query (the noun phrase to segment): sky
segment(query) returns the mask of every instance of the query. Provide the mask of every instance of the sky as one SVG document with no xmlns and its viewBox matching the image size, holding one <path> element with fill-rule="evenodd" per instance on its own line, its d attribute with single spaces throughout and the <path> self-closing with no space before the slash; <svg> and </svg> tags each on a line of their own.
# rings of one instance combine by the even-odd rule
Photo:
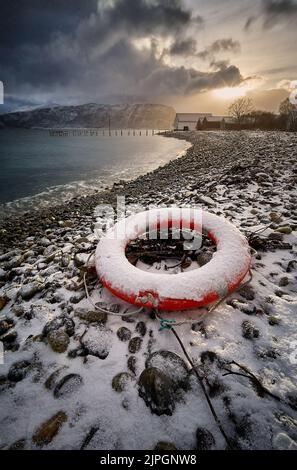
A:
<svg viewBox="0 0 297 470">
<path fill-rule="evenodd" d="M 291 82 L 297 79 L 296 43 L 297 37 L 297 0 L 41 0 L 20 0 L 8 1 L 1 0 L 0 31 L 0 78 L 4 86 L 4 105 L 0 105 L 0 112 L 37 106 L 60 104 L 146 102 L 170 104 L 179 112 L 211 112 L 215 114 L 226 114 L 231 101 L 241 96 L 251 97 L 255 108 L 277 111 L 281 101 L 289 95 Z"/>
</svg>

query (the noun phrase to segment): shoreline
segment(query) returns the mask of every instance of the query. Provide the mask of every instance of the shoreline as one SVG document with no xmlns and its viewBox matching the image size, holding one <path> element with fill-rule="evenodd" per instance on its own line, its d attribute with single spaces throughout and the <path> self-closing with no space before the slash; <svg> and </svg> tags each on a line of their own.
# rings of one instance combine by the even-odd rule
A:
<svg viewBox="0 0 297 470">
<path fill-rule="evenodd" d="M 98 203 L 108 203 L 114 201 L 114 192 L 121 188 L 125 191 L 126 186 L 135 181 L 136 185 L 140 181 L 166 167 L 173 161 L 185 157 L 192 146 L 191 141 L 185 138 L 181 138 L 170 133 L 170 136 L 189 143 L 190 147 L 180 152 L 167 163 L 159 166 L 155 169 L 144 174 L 127 180 L 120 179 L 104 189 L 94 189 L 90 194 L 73 196 L 67 201 L 56 204 L 38 208 L 31 212 L 25 210 L 19 215 L 12 213 L 4 214 L 0 222 L 0 251 L 9 247 L 10 243 L 14 243 L 17 246 L 22 243 L 26 236 L 42 235 L 40 230 L 45 230 L 48 228 L 58 228 L 62 220 L 57 221 L 58 218 L 65 217 L 68 219 L 73 217 L 73 214 L 79 211 L 85 211 L 80 216 L 90 215 Z M 28 196 L 33 199 L 39 195 Z M 40 220 L 46 218 L 42 221 L 40 227 Z M 168 136 L 164 133 L 163 138 Z M 37 233 L 33 230 L 37 229 Z"/>
<path fill-rule="evenodd" d="M 184 450 L 197 449 L 197 432 L 213 450 L 225 449 L 226 445 L 201 394 L 201 389 L 178 344 L 170 331 L 160 331 L 160 323 L 149 310 L 130 317 L 112 316 L 94 309 L 87 298 L 83 280 L 86 272 L 92 301 L 118 308 L 120 315 L 134 310 L 133 306 L 117 300 L 97 284 L 97 275 L 88 270 L 88 261 L 98 242 L 93 232 L 95 205 L 99 203 L 115 204 L 117 195 L 125 194 L 127 203 L 191 206 L 195 205 L 228 219 L 247 236 L 264 226 L 265 231 L 250 238 L 250 246 L 256 250 L 252 264 L 252 281 L 235 292 L 212 313 L 197 309 L 185 312 L 166 313 L 166 318 L 189 320 L 177 328 L 187 351 L 205 379 L 205 386 L 225 431 L 236 449 L 293 449 L 297 444 L 296 412 L 297 406 L 296 380 L 297 306 L 297 136 L 291 133 L 263 132 L 209 132 L 179 133 L 178 137 L 193 143 L 185 155 L 147 174 L 92 197 L 80 198 L 34 218 L 30 215 L 8 223 L 4 251 L 0 258 L 0 338 L 4 351 L 4 360 L 0 372 L 0 390 L 1 398 L 0 423 L 7 431 L 0 438 L 0 449 L 112 449 L 125 450 L 165 448 Z M 233 360 L 258 377 L 271 395 L 264 394 L 246 377 L 226 373 L 226 368 L 235 367 Z M 59 418 L 59 426 L 55 435 L 51 433 L 52 425 Z M 149 372 L 162 387 L 153 388 Z M 207 263 L 198 257 L 204 252 L 197 252 L 198 266 Z M 125 432 L 129 425 L 132 433 Z"/>
</svg>

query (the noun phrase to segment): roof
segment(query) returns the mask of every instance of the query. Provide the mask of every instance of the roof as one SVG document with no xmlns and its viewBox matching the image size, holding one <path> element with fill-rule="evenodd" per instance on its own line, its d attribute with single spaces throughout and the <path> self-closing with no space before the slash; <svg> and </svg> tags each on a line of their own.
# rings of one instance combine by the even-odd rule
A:
<svg viewBox="0 0 297 470">
<path fill-rule="evenodd" d="M 213 115 L 210 113 L 178 113 L 177 112 L 176 117 L 179 122 L 193 122 L 198 123 L 196 122 L 200 119 L 202 119 L 205 117 L 210 117 Z"/>
</svg>

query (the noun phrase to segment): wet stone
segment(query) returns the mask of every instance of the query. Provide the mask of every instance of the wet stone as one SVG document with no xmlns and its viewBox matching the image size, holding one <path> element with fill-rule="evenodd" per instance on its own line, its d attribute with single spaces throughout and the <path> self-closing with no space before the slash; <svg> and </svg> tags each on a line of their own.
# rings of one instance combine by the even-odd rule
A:
<svg viewBox="0 0 297 470">
<path fill-rule="evenodd" d="M 56 386 L 54 390 L 54 397 L 57 398 L 64 398 L 69 396 L 76 392 L 81 386 L 83 384 L 83 380 L 81 376 L 77 374 L 72 373 L 67 375 L 62 378 Z"/>
<path fill-rule="evenodd" d="M 187 388 L 188 384 L 188 369 L 183 359 L 179 356 L 173 352 L 164 350 L 160 350 L 153 353 L 147 359 L 145 364 L 146 368 L 154 367 L 161 371 L 168 376 L 171 380 L 175 388 Z"/>
<path fill-rule="evenodd" d="M 140 350 L 143 339 L 139 337 L 133 337 L 129 342 L 128 349 L 131 354 L 135 354 L 136 353 Z"/>
<path fill-rule="evenodd" d="M 136 370 L 137 358 L 135 356 L 131 356 L 128 358 L 127 365 L 128 369 L 135 375 L 136 375 Z"/>
<path fill-rule="evenodd" d="M 81 310 L 77 310 L 75 313 L 76 316 L 80 318 L 80 319 L 90 323 L 100 323 L 105 324 L 107 320 L 107 313 L 98 311 L 96 310 L 91 311 Z"/>
<path fill-rule="evenodd" d="M 18 382 L 24 379 L 30 370 L 32 366 L 31 362 L 30 362 L 26 360 L 22 360 L 12 365 L 9 370 L 8 375 L 8 379 L 13 382 Z"/>
<path fill-rule="evenodd" d="M 150 408 L 152 413 L 159 415 L 165 414 L 170 415 L 174 412 L 175 406 L 175 401 L 174 388 L 171 379 L 158 369 L 154 368 L 146 368 L 141 374 L 138 383 L 140 397 L 144 399 L 146 405 Z"/>
<path fill-rule="evenodd" d="M 145 336 L 147 330 L 146 326 L 144 322 L 141 321 L 137 323 L 135 328 L 136 332 L 142 336 Z"/>
<path fill-rule="evenodd" d="M 38 446 L 42 446 L 50 444 L 54 438 L 58 433 L 63 424 L 67 421 L 67 416 L 64 411 L 60 411 L 54 415 L 48 420 L 41 424 L 32 437 L 32 441 Z"/>
<path fill-rule="evenodd" d="M 65 352 L 67 349 L 70 341 L 69 337 L 65 331 L 59 330 L 53 330 L 47 335 L 47 339 L 49 344 L 54 352 L 61 353 Z"/>
<path fill-rule="evenodd" d="M 259 329 L 256 326 L 256 325 L 248 320 L 247 320 L 242 323 L 242 336 L 247 339 L 254 339 L 259 337 L 260 333 Z"/>
<path fill-rule="evenodd" d="M 132 333 L 131 332 L 128 328 L 124 327 L 120 327 L 117 332 L 117 334 L 118 338 L 122 341 L 129 341 L 131 337 Z"/>
<path fill-rule="evenodd" d="M 124 372 L 117 374 L 112 380 L 112 388 L 117 392 L 121 392 L 125 390 L 129 382 L 130 382 L 134 379 L 133 378 L 130 373 L 125 372 Z"/>
<path fill-rule="evenodd" d="M 211 450 L 212 448 L 215 444 L 215 440 L 212 434 L 207 429 L 203 428 L 197 428 L 196 433 L 196 450 L 202 451 L 203 450 Z"/>
</svg>

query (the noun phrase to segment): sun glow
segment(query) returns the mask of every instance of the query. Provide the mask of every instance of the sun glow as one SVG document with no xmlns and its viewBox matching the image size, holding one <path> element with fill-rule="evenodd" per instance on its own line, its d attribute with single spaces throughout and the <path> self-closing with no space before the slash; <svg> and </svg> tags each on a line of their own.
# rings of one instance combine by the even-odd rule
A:
<svg viewBox="0 0 297 470">
<path fill-rule="evenodd" d="M 223 88 L 217 89 L 213 91 L 214 95 L 218 98 L 222 99 L 223 100 L 230 100 L 245 96 L 247 89 L 246 87 L 225 87 Z"/>
</svg>

